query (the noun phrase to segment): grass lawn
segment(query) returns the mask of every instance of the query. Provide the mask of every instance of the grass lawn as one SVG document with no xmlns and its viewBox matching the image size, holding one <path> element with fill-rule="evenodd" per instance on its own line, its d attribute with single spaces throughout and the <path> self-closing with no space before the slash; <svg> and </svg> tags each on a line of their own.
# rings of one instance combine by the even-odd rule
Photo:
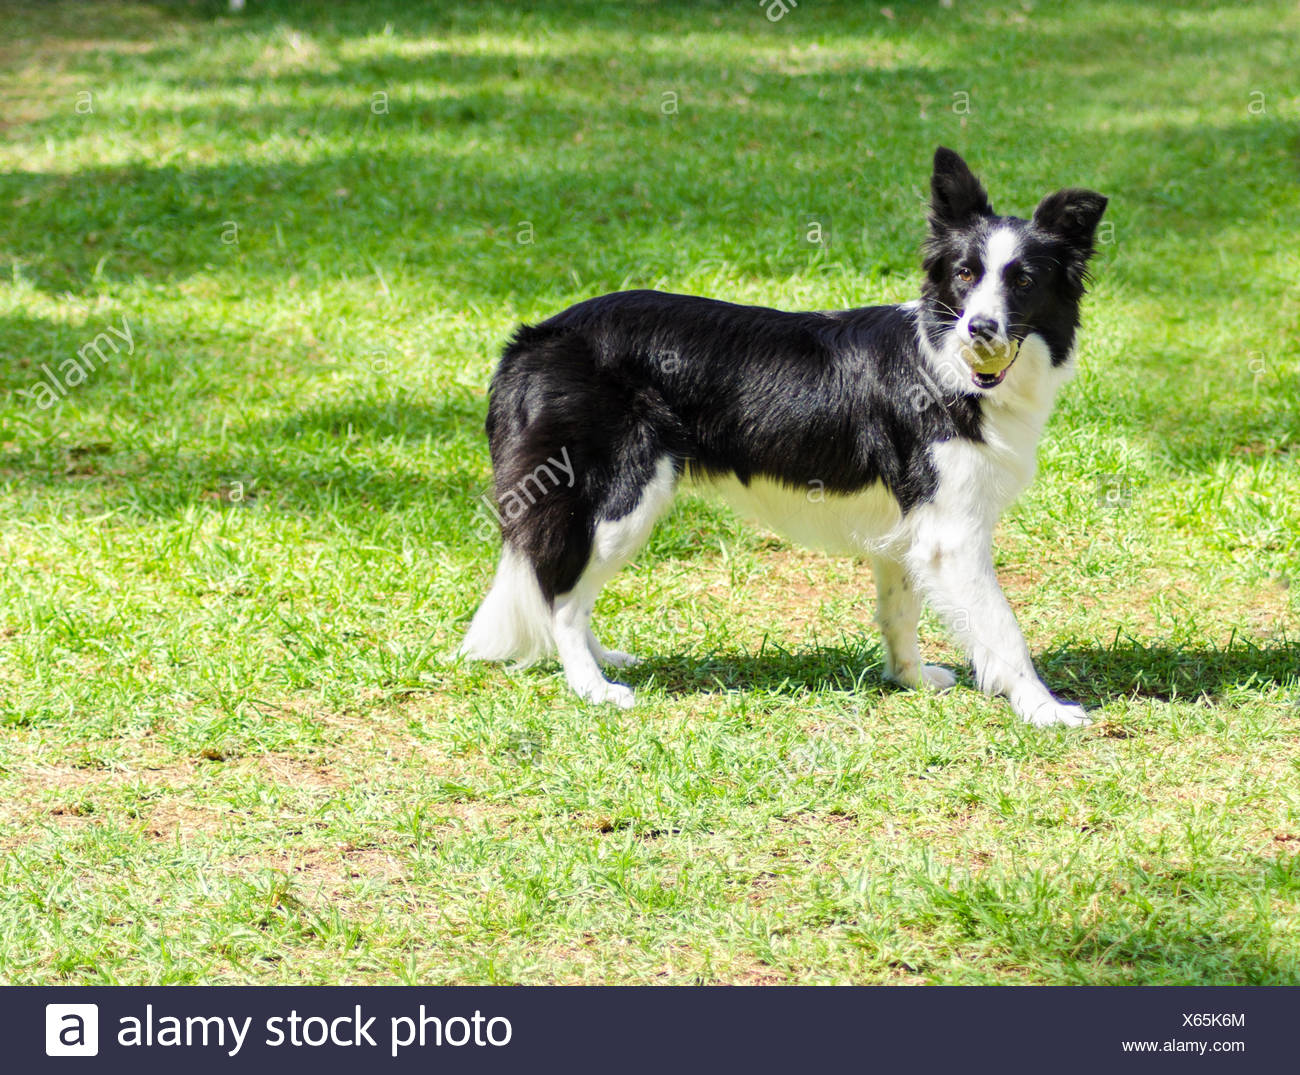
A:
<svg viewBox="0 0 1300 1075">
<path fill-rule="evenodd" d="M 0 3 L 0 982 L 17 983 L 1294 983 L 1300 981 L 1300 136 L 1295 3 L 802 3 L 774 22 L 759 3 L 251 3 L 241 17 L 217 3 Z M 650 658 L 630 675 L 640 702 L 630 713 L 576 703 L 553 664 L 519 673 L 451 658 L 498 552 L 478 496 L 488 485 L 484 388 L 511 326 L 619 286 L 651 286 L 796 309 L 899 301 L 915 295 L 930 154 L 942 142 L 964 153 L 1001 209 L 1026 215 L 1044 192 L 1081 184 L 1111 196 L 1081 341 L 1080 368 L 1047 431 L 1038 480 L 999 529 L 998 568 L 1049 686 L 1096 711 L 1089 730 L 1033 730 L 969 684 L 940 699 L 885 687 L 867 566 L 806 552 L 744 525 L 719 504 L 686 498 L 596 608 L 602 639 Z M 925 620 L 926 655 L 962 665 L 934 620 Z M 82 379 L 69 362 L 93 342 L 103 357 Z"/>
</svg>

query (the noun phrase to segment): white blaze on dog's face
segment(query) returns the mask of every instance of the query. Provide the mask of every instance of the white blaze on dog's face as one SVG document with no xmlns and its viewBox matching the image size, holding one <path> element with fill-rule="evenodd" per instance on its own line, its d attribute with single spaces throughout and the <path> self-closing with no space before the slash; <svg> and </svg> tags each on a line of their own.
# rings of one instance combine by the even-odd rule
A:
<svg viewBox="0 0 1300 1075">
<path fill-rule="evenodd" d="M 956 325 L 962 356 L 976 373 L 994 377 L 1008 368 L 1016 357 L 1017 343 L 1010 334 L 1009 283 L 1007 278 L 1017 267 L 1022 254 L 1019 234 L 1010 225 L 1004 225 L 987 234 L 978 245 L 978 255 L 957 265 L 955 290 L 959 293 L 965 288 L 965 302 Z"/>
</svg>

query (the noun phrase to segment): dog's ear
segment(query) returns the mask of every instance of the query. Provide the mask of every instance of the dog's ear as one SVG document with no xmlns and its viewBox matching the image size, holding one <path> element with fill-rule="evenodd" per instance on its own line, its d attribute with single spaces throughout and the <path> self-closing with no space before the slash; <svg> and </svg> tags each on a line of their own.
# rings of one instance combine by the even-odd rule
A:
<svg viewBox="0 0 1300 1075">
<path fill-rule="evenodd" d="M 1072 188 L 1062 190 L 1046 197 L 1040 202 L 1033 214 L 1033 224 L 1046 232 L 1063 238 L 1086 253 L 1091 251 L 1095 231 L 1108 203 L 1107 197 L 1093 191 Z"/>
<path fill-rule="evenodd" d="M 931 190 L 930 224 L 934 230 L 968 225 L 976 216 L 993 214 L 986 192 L 962 158 L 952 150 L 942 146 L 935 151 Z"/>
</svg>

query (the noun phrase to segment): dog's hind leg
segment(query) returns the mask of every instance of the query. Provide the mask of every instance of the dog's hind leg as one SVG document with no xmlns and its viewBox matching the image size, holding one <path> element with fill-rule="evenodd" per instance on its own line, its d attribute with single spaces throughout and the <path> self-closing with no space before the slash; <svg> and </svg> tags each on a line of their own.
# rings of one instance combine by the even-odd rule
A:
<svg viewBox="0 0 1300 1075">
<path fill-rule="evenodd" d="M 603 518 L 596 523 L 589 561 L 572 589 L 554 597 L 553 637 L 569 685 L 582 698 L 591 702 L 611 702 L 623 708 L 629 708 L 635 700 L 630 687 L 605 680 L 597 662 L 601 660 L 621 668 L 629 662 L 628 655 L 606 650 L 596 641 L 590 625 L 592 610 L 600 590 L 635 554 L 647 540 L 654 524 L 670 504 L 676 487 L 676 472 L 671 459 L 664 457 L 658 461 L 653 477 L 645 484 L 633 509 L 617 518 Z"/>
<path fill-rule="evenodd" d="M 583 700 L 594 703 L 612 702 L 622 708 L 630 708 L 634 702 L 633 690 L 625 685 L 611 682 L 605 679 L 588 643 L 592 610 L 600 588 L 608 577 L 588 571 L 573 590 L 556 598 L 553 625 L 553 634 L 569 687 Z"/>
<path fill-rule="evenodd" d="M 873 564 L 877 593 L 877 621 L 883 637 L 886 659 L 886 678 L 904 687 L 913 688 L 924 687 L 941 691 L 955 686 L 956 678 L 947 668 L 922 663 L 917 637 L 922 602 L 904 565 L 890 557 L 874 557 Z"/>
</svg>

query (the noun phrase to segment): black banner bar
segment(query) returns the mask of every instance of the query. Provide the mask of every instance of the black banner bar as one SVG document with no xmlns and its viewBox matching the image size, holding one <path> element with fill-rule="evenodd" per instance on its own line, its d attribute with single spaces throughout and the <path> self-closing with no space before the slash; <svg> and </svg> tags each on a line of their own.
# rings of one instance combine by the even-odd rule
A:
<svg viewBox="0 0 1300 1075">
<path fill-rule="evenodd" d="M 1283 988 L 521 988 L 12 988 L 3 990 L 4 1068 L 14 1072 L 57 1070 L 65 1072 L 282 1072 L 307 1063 L 315 1074 L 377 1068 L 478 1073 L 563 1070 L 672 1075 L 679 1071 L 929 1071 L 991 1068 L 1004 1071 L 1276 1071 L 1295 1067 L 1298 990 Z"/>
</svg>

